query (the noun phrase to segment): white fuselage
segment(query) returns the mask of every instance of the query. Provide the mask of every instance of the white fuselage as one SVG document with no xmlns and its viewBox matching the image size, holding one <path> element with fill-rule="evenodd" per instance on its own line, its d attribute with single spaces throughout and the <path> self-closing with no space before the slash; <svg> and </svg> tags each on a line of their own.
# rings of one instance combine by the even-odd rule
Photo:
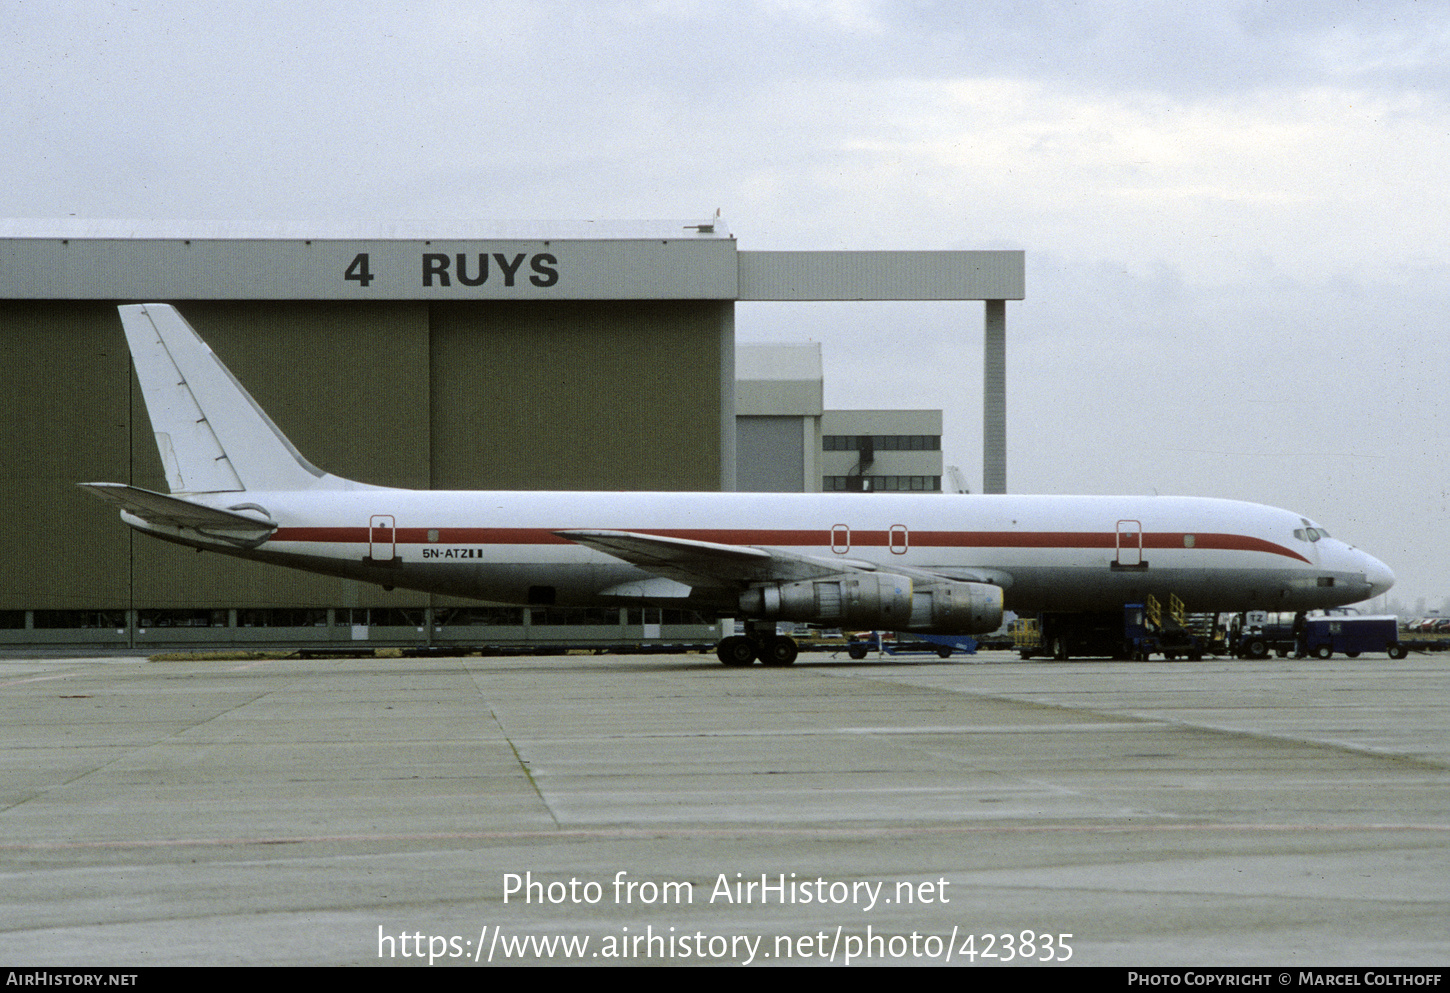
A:
<svg viewBox="0 0 1450 993">
<path fill-rule="evenodd" d="M 188 494 L 195 503 L 269 517 L 278 529 L 260 544 L 147 523 L 127 513 L 128 524 L 161 537 L 263 561 L 397 587 L 503 602 L 586 606 L 624 603 L 621 588 L 636 584 L 633 599 L 730 612 L 740 589 L 675 590 L 637 585 L 653 577 L 644 569 L 557 535 L 561 530 L 604 529 L 771 550 L 850 568 L 915 569 L 1003 587 L 1005 607 L 1019 612 L 1107 610 L 1175 593 L 1191 611 L 1303 610 L 1355 603 L 1387 590 L 1394 578 L 1384 563 L 1335 539 L 1292 512 L 1246 502 L 1177 497 L 692 493 L 472 492 L 366 489 Z"/>
</svg>

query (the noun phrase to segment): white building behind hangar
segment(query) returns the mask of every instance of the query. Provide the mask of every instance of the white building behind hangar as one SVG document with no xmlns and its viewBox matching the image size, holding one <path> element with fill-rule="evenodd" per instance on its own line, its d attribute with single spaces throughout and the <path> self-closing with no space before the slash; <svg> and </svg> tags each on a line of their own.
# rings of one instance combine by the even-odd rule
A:
<svg viewBox="0 0 1450 993">
<path fill-rule="evenodd" d="M 942 416 L 941 410 L 826 410 L 823 406 L 823 368 L 819 343 L 738 346 L 736 356 L 737 490 L 760 492 L 941 492 L 943 471 L 941 450 Z"/>
<path fill-rule="evenodd" d="M 942 415 L 941 410 L 830 410 L 823 413 L 822 428 L 821 487 L 823 491 L 941 493 L 943 488 Z"/>
</svg>

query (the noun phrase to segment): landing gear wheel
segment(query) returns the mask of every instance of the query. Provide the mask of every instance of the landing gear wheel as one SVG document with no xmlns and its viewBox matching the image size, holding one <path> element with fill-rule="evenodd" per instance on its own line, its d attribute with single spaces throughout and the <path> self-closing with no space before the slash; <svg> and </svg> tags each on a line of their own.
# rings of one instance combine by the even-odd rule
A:
<svg viewBox="0 0 1450 993">
<path fill-rule="evenodd" d="M 789 666 L 795 662 L 798 656 L 799 649 L 795 640 L 789 637 L 774 637 L 767 642 L 760 654 L 760 659 L 763 665 L 773 667 Z"/>
<path fill-rule="evenodd" d="M 1054 660 L 1061 661 L 1067 661 L 1070 656 L 1067 640 L 1065 636 L 1058 635 L 1052 640 L 1052 656 Z"/>
<path fill-rule="evenodd" d="M 751 665 L 755 660 L 756 654 L 754 646 L 749 639 L 742 636 L 732 636 L 724 639 L 717 645 L 716 656 L 722 664 L 732 667 L 743 667 Z"/>
</svg>

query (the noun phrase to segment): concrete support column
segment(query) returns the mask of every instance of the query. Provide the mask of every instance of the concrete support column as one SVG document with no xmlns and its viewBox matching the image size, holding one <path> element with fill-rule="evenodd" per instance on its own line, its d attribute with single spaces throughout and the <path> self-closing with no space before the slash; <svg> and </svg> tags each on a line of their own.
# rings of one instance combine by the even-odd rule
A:
<svg viewBox="0 0 1450 993">
<path fill-rule="evenodd" d="M 1006 486 L 1005 319 L 1005 300 L 986 300 L 985 305 L 984 350 L 984 381 L 983 492 L 989 494 L 1006 494 Z"/>
<path fill-rule="evenodd" d="M 737 427 L 735 335 L 734 306 L 733 302 L 723 305 L 720 341 L 720 491 L 732 492 L 737 490 Z"/>
</svg>

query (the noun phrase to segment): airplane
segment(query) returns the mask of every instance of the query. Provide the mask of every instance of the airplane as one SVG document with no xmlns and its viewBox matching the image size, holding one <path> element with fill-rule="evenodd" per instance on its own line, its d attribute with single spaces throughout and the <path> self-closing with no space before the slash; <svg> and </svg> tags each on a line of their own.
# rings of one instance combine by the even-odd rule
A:
<svg viewBox="0 0 1450 993">
<path fill-rule="evenodd" d="M 1303 611 L 1360 602 L 1389 590 L 1395 579 L 1388 566 L 1293 512 L 1247 502 L 1174 496 L 918 495 L 828 493 L 423 491 L 372 485 L 330 475 L 305 459 L 173 306 L 150 302 L 119 308 L 170 491 L 164 494 L 118 483 L 77 484 L 117 507 L 124 523 L 143 533 L 199 549 L 381 585 L 502 603 L 568 606 L 671 606 L 745 619 L 745 634 L 722 638 L 716 654 L 725 665 L 790 665 L 799 653 L 795 639 L 776 635 L 777 621 L 941 634 L 980 634 L 998 629 L 1004 613 L 1121 611 L 1126 603 L 1173 594 L 1204 613 L 1255 610 Z"/>
</svg>

